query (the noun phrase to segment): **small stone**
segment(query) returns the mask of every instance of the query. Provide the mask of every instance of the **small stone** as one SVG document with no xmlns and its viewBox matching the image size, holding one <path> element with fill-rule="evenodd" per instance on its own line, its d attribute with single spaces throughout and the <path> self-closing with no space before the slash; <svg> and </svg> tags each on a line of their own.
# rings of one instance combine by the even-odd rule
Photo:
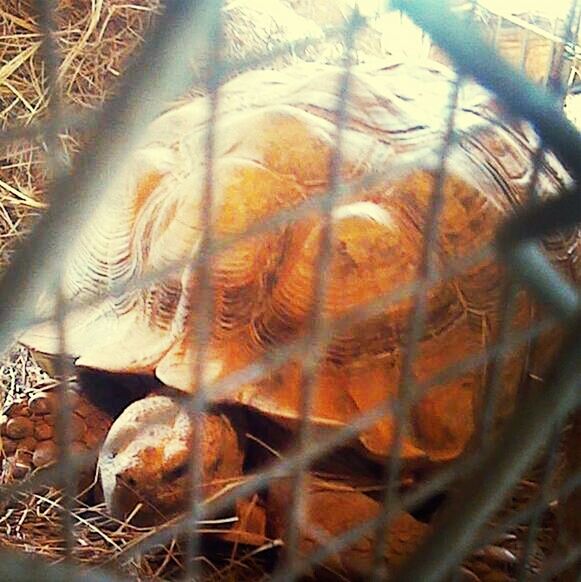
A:
<svg viewBox="0 0 581 582">
<path fill-rule="evenodd" d="M 93 413 L 88 416 L 84 418 L 87 425 L 90 429 L 94 429 L 99 430 L 103 425 L 105 421 L 99 414 Z"/>
<path fill-rule="evenodd" d="M 30 471 L 30 467 L 26 465 L 19 463 L 17 463 L 13 466 L 12 473 L 13 478 L 18 479 L 23 479 Z"/>
<path fill-rule="evenodd" d="M 20 416 L 21 417 L 12 418 L 7 422 L 6 427 L 6 434 L 10 437 L 14 439 L 22 439 L 32 435 L 34 427 L 33 423 L 30 419 Z"/>
<path fill-rule="evenodd" d="M 82 455 L 87 452 L 87 449 L 86 445 L 82 442 L 79 441 L 75 441 L 71 443 L 71 450 L 72 456 L 75 456 Z"/>
<path fill-rule="evenodd" d="M 34 431 L 34 436 L 40 441 L 48 440 L 52 438 L 54 434 L 54 428 L 46 423 L 40 423 L 35 426 Z"/>
<path fill-rule="evenodd" d="M 104 438 L 104 434 L 97 431 L 87 431 L 84 440 L 85 444 L 89 450 L 93 450 L 97 448 L 103 442 Z"/>
<path fill-rule="evenodd" d="M 43 467 L 47 465 L 56 460 L 58 452 L 55 444 L 51 441 L 46 441 L 39 443 L 34 453 L 32 458 L 32 462 L 35 467 Z"/>
<path fill-rule="evenodd" d="M 75 413 L 80 417 L 84 419 L 88 419 L 94 411 L 92 411 L 90 405 L 86 402 L 81 400 L 75 410 Z"/>
<path fill-rule="evenodd" d="M 17 445 L 15 441 L 10 439 L 6 437 L 2 437 L 2 448 L 4 452 L 4 454 L 8 456 L 13 455 L 17 448 Z"/>
</svg>

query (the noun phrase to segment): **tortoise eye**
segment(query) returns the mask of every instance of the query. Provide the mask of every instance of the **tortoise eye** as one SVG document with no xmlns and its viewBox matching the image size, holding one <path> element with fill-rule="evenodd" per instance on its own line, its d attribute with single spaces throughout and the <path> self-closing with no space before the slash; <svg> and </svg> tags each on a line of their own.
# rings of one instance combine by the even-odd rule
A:
<svg viewBox="0 0 581 582">
<path fill-rule="evenodd" d="M 169 481 L 173 481 L 178 479 L 186 475 L 188 468 L 187 463 L 183 463 L 185 464 L 180 465 L 169 471 L 164 474 L 164 480 Z"/>
</svg>

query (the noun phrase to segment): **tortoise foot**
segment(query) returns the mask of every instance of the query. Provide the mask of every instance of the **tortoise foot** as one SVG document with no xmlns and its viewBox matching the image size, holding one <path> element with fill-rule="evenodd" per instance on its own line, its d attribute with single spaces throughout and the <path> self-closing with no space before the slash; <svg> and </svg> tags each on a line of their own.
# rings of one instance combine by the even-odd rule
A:
<svg viewBox="0 0 581 582">
<path fill-rule="evenodd" d="M 5 484 L 25 479 L 34 472 L 47 468 L 56 462 L 59 455 L 57 443 L 57 419 L 58 397 L 55 383 L 43 383 L 28 393 L 8 404 L 3 411 L 0 422 L 0 430 L 2 442 L 2 467 L 0 473 L 0 483 Z M 71 405 L 70 425 L 73 454 L 86 454 L 97 450 L 103 441 L 111 425 L 111 418 L 92 404 L 73 386 L 69 391 L 69 401 Z M 86 490 L 94 481 L 96 464 L 96 459 L 83 468 L 78 475 L 78 493 Z"/>
</svg>

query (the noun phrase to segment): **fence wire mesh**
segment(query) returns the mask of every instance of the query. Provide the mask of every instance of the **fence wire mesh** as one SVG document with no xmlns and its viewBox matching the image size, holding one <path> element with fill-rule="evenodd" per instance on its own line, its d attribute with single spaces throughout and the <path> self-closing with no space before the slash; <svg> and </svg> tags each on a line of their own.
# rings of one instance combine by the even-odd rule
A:
<svg viewBox="0 0 581 582">
<path fill-rule="evenodd" d="M 344 26 L 328 26 L 324 34 L 275 44 L 266 52 L 237 59 L 225 58 L 221 2 L 169 0 L 137 56 L 124 74 L 117 92 L 93 115 L 80 115 L 63 104 L 55 21 L 58 2 L 38 0 L 36 6 L 49 107 L 45 118 L 26 127 L 8 127 L 0 133 L 0 145 L 32 138 L 44 142 L 50 181 L 47 197 L 49 207 L 15 253 L 0 282 L 0 349 L 6 351 L 23 328 L 49 320 L 59 333 L 57 432 L 58 464 L 28 480 L 3 486 L 3 502 L 54 482 L 64 489 L 59 500 L 65 565 L 48 568 L 2 549 L 0 571 L 10 580 L 41 579 L 117 579 L 107 571 L 76 571 L 75 502 L 76 480 L 81 468 L 95 460 L 72 454 L 72 407 L 69 380 L 76 373 L 68 354 L 66 316 L 104 300 L 98 293 L 74 304 L 63 295 L 63 259 L 104 192 L 113 185 L 128 153 L 139 144 L 145 126 L 193 86 L 203 90 L 209 105 L 200 213 L 201 239 L 186 257 L 106 289 L 114 298 L 184 273 L 197 277 L 199 287 L 182 289 L 182 295 L 196 293 L 198 308 L 191 326 L 195 351 L 193 376 L 197 391 L 186 403 L 194 434 L 191 450 L 189 510 L 116 548 L 115 561 L 120 564 L 186 535 L 180 575 L 197 580 L 205 577 L 201 530 L 240 500 L 261 492 L 283 477 L 291 480 L 285 507 L 289 524 L 282 558 L 264 579 L 296 580 L 363 537 L 371 541 L 369 579 L 442 580 L 457 577 L 465 559 L 526 524 L 524 546 L 509 580 L 578 580 L 581 569 L 581 537 L 560 535 L 555 551 L 537 571 L 531 566 L 543 518 L 550 509 L 564 521 L 576 522 L 581 482 L 578 454 L 581 326 L 578 288 L 553 268 L 539 247 L 539 240 L 564 229 L 575 229 L 581 220 L 581 199 L 576 186 L 581 178 L 581 136 L 561 108 L 577 78 L 579 7 L 573 0 L 566 17 L 546 29 L 509 14 L 496 14 L 489 43 L 475 34 L 477 2 L 447 4 L 433 0 L 398 0 L 383 9 L 410 17 L 452 61 L 456 71 L 440 150 L 432 152 L 433 186 L 425 218 L 419 266 L 415 279 L 331 319 L 324 311 L 336 234 L 333 217 L 339 205 L 361 189 L 407 177 L 417 160 L 402 155 L 385 163 L 380 171 L 345 181 L 341 173 L 357 36 L 367 21 L 357 9 L 350 12 Z M 243 71 L 267 67 L 281 55 L 298 53 L 332 38 L 341 44 L 341 74 L 334 115 L 334 143 L 325 191 L 226 238 L 215 234 L 216 155 L 223 84 Z M 305 331 L 291 341 L 270 346 L 261 357 L 217 380 L 207 381 L 215 299 L 212 267 L 219 254 L 283 226 L 311 218 L 316 212 L 322 226 L 313 264 L 314 275 Z M 528 121 L 539 141 L 530 159 L 529 205 L 499 226 L 498 239 L 437 268 L 435 263 L 446 182 L 459 136 L 454 125 L 462 89 L 475 81 L 496 94 L 504 116 Z M 202 420 L 215 401 L 295 360 L 301 363 L 296 445 L 276 461 L 210 499 L 202 499 Z M 404 300 L 411 300 L 396 399 L 385 400 L 323 437 L 313 431 L 313 414 L 320 363 L 334 336 Z M 375 425 L 389 413 L 394 419 L 393 443 L 381 464 L 376 496 L 380 513 L 316 544 L 308 556 L 301 551 L 310 469 L 321 459 Z M 445 367 L 429 378 L 418 378 L 416 361 L 426 326 L 430 291 L 496 253 L 510 272 L 501 294 L 500 325 L 483 349 Z M 466 452 L 408 490 L 402 490 L 405 439 L 410 431 L 411 408 L 441 385 L 483 365 L 488 372 L 476 437 Z M 502 359 L 523 345 L 528 357 L 537 337 L 559 325 L 568 336 L 544 384 L 551 389 L 520 391 L 516 408 L 497 436 L 492 429 L 503 381 Z M 452 491 L 430 533 L 400 570 L 385 562 L 383 554 L 391 523 L 405 511 L 415 510 L 445 490 Z M 541 452 L 537 496 L 515 513 L 498 514 L 503 502 Z M 555 155 L 571 177 L 560 197 L 545 201 L 539 191 L 540 173 L 547 155 Z M 524 330 L 513 325 L 517 291 L 523 287 L 548 307 L 541 318 Z M 539 38 L 549 43 L 548 65 L 540 74 L 541 87 L 527 78 L 528 50 Z M 523 31 L 515 62 L 525 72 L 521 73 L 498 56 L 506 22 Z M 92 136 L 70 167 L 58 136 L 71 128 L 83 128 Z M 54 313 L 39 315 L 33 307 L 45 288 L 56 297 Z M 563 453 L 568 472 L 556 490 L 552 481 Z M 579 533 L 579 524 L 559 529 Z"/>
</svg>

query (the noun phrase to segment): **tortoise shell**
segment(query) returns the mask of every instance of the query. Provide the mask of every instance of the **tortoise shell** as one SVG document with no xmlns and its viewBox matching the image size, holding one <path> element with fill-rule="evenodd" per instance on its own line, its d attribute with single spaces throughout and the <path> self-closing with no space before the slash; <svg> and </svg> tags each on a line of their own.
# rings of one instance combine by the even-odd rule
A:
<svg viewBox="0 0 581 582">
<path fill-rule="evenodd" d="M 329 65 L 297 65 L 284 70 L 248 72 L 221 87 L 211 173 L 211 242 L 218 250 L 208 261 L 212 294 L 210 340 L 204 348 L 204 379 L 209 399 L 235 401 L 289 425 L 298 419 L 303 381 L 302 353 L 225 393 L 214 388 L 221 381 L 305 335 L 311 328 L 319 249 L 329 223 L 331 238 L 321 317 L 330 325 L 391 296 L 380 308 L 333 329 L 322 347 L 315 382 L 313 421 L 321 430 L 339 427 L 397 395 L 413 298 L 399 292 L 417 280 L 422 260 L 423 231 L 446 127 L 454 76 L 441 65 L 394 62 L 353 67 L 350 75 L 339 158 L 339 178 L 350 190 L 341 193 L 327 221 L 320 202 L 331 186 L 337 139 L 337 113 L 344 70 Z M 140 146 L 81 233 L 80 241 L 67 257 L 63 286 L 67 301 L 83 304 L 66 319 L 66 343 L 77 365 L 112 372 L 155 375 L 163 384 L 189 393 L 196 390 L 197 325 L 204 282 L 193 264 L 203 248 L 205 186 L 208 175 L 207 133 L 213 116 L 208 98 L 200 98 L 171 109 L 152 124 Z M 430 389 L 418 394 L 403 451 L 404 458 L 442 460 L 458 456 L 473 435 L 490 370 L 485 364 L 431 381 L 437 375 L 497 341 L 501 316 L 501 294 L 505 272 L 489 253 L 454 277 L 442 278 L 427 293 L 425 325 L 414 367 L 416 386 Z M 438 274 L 489 244 L 500 221 L 526 201 L 533 172 L 531 158 L 538 141 L 530 128 L 503 120 L 490 94 L 475 85 L 464 83 L 455 120 L 456 139 L 448 157 L 443 204 L 434 251 L 434 267 Z M 550 338 L 518 348 L 503 360 L 500 417 L 509 413 L 526 371 L 540 375 L 557 343 Z M 382 457 L 390 450 L 394 420 L 388 413 L 358 438 L 369 455 Z M 572 277 L 578 274 L 579 231 L 547 244 L 555 262 Z M 536 187 L 542 196 L 552 195 L 569 180 L 550 153 L 543 160 Z M 43 324 L 29 330 L 21 341 L 41 353 L 58 353 L 59 343 L 53 325 Z M 538 316 L 538 310 L 521 290 L 517 296 L 511 327 L 524 331 Z M 55 305 L 48 294 L 41 303 L 40 314 L 50 315 Z M 143 284 L 143 278 L 164 271 L 163 280 Z M 270 221 L 283 211 L 297 213 L 285 221 Z"/>
</svg>

